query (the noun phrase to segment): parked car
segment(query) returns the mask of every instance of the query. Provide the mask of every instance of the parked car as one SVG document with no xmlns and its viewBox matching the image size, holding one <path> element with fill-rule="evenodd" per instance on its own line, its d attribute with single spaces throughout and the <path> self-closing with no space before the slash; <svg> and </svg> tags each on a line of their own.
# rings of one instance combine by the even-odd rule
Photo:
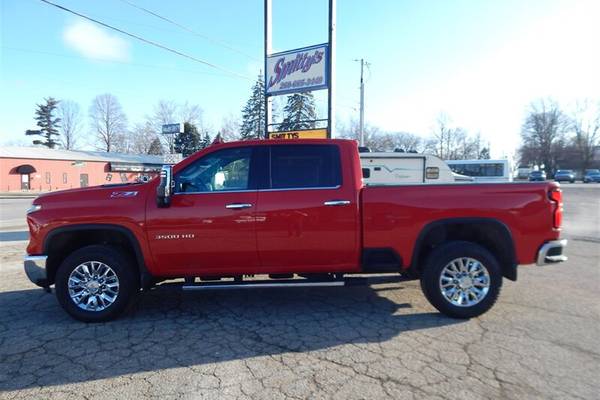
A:
<svg viewBox="0 0 600 400">
<path fill-rule="evenodd" d="M 46 289 L 53 285 L 59 304 L 75 319 L 91 322 L 106 321 L 117 317 L 140 291 L 162 284 L 189 290 L 284 287 L 344 286 L 365 282 L 365 278 L 348 276 L 354 274 L 391 274 L 396 279 L 420 279 L 424 295 L 440 312 L 459 319 L 479 316 L 491 308 L 500 294 L 503 277 L 515 281 L 518 265 L 558 263 L 567 260 L 563 252 L 567 242 L 560 239 L 563 208 L 561 190 L 556 182 L 459 185 L 452 183 L 436 185 L 364 185 L 356 140 L 284 140 L 237 141 L 212 145 L 173 166 L 163 166 L 160 178 L 148 182 L 72 189 L 44 194 L 35 199 L 27 214 L 30 236 L 24 267 L 29 280 Z"/>
<path fill-rule="evenodd" d="M 591 170 L 586 170 L 583 180 L 584 183 L 600 183 L 600 170 L 596 169 L 589 169 Z"/>
<path fill-rule="evenodd" d="M 547 177 L 546 178 L 546 173 L 543 171 L 538 171 L 532 171 L 529 175 L 529 181 L 545 181 Z"/>
<path fill-rule="evenodd" d="M 554 176 L 554 180 L 558 182 L 562 182 L 564 181 L 572 183 L 576 182 L 575 181 L 575 173 L 571 170 L 557 170 L 557 171 Z"/>
</svg>

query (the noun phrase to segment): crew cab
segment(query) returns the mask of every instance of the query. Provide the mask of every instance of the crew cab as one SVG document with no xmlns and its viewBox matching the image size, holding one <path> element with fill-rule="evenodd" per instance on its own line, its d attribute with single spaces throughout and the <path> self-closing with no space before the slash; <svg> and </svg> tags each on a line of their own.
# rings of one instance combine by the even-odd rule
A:
<svg viewBox="0 0 600 400">
<path fill-rule="evenodd" d="M 567 259 L 563 253 L 567 241 L 561 238 L 562 192 L 556 182 L 525 183 L 364 186 L 356 141 L 319 139 L 246 141 L 213 145 L 161 171 L 161 177 L 145 183 L 91 187 L 44 194 L 35 200 L 27 215 L 30 237 L 24 264 L 26 274 L 33 283 L 49 290 L 53 284 L 59 303 L 72 317 L 84 321 L 107 321 L 121 314 L 139 291 L 174 283 L 191 290 L 240 287 L 333 286 L 351 283 L 354 274 L 387 274 L 404 279 L 420 279 L 424 295 L 441 313 L 458 318 L 476 317 L 490 309 L 498 297 L 503 278 L 517 280 L 517 265 L 558 263 Z"/>
</svg>

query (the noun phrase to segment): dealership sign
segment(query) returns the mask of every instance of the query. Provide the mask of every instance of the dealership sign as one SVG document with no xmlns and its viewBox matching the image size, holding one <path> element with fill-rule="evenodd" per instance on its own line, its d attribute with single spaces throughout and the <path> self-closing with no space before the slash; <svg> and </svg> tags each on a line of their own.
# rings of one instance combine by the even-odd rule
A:
<svg viewBox="0 0 600 400">
<path fill-rule="evenodd" d="M 309 91 L 328 88 L 327 64 L 328 56 L 328 44 L 323 44 L 269 55 L 266 60 L 266 84 L 265 89 L 267 95 L 276 95 Z"/>
<path fill-rule="evenodd" d="M 299 130 L 291 131 L 269 132 L 269 139 L 327 139 L 327 128 L 317 129 Z"/>
</svg>

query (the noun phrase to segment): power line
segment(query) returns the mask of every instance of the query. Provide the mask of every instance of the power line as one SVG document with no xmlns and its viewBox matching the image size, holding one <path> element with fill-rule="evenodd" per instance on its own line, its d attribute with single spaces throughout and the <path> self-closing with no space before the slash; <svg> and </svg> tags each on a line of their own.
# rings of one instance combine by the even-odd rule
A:
<svg viewBox="0 0 600 400">
<path fill-rule="evenodd" d="M 194 35 L 204 38 L 204 39 L 219 45 L 232 51 L 239 54 L 256 61 L 261 61 L 255 57 L 244 52 L 236 48 L 231 46 L 225 42 L 205 35 L 200 33 L 177 22 L 163 16 L 150 10 L 135 4 L 127 0 L 120 0 L 123 2 L 137 9 L 147 13 L 153 16 L 176 26 Z"/>
<path fill-rule="evenodd" d="M 75 59 L 91 60 L 108 63 L 115 64 L 125 65 L 129 67 L 137 67 L 161 69 L 195 74 L 217 76 L 226 77 L 230 78 L 232 75 L 220 73 L 204 71 L 183 69 L 157 65 L 128 62 L 106 59 L 105 58 L 77 56 L 69 54 L 51 52 L 33 49 L 20 48 L 0 45 L 0 48 L 13 51 L 47 55 Z"/>
<path fill-rule="evenodd" d="M 253 79 L 239 74 L 216 65 L 170 48 L 166 46 L 125 31 L 102 22 L 70 9 L 46 0 L 39 0 L 42 2 L 60 9 L 67 12 L 88 20 L 105 27 L 143 42 L 170 52 L 183 57 L 205 65 L 210 67 L 240 78 L 252 81 Z"/>
</svg>

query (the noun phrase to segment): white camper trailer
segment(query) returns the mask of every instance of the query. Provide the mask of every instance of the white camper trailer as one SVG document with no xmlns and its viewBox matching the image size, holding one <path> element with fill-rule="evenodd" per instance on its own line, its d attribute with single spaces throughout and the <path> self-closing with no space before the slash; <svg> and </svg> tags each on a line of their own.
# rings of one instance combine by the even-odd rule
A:
<svg viewBox="0 0 600 400">
<path fill-rule="evenodd" d="M 425 154 L 394 152 L 363 152 L 359 154 L 363 171 L 363 180 L 365 184 L 370 185 L 426 184 L 443 184 L 461 182 L 469 182 L 473 180 L 468 177 L 454 174 L 447 164 L 439 158 L 429 154 Z"/>
</svg>

